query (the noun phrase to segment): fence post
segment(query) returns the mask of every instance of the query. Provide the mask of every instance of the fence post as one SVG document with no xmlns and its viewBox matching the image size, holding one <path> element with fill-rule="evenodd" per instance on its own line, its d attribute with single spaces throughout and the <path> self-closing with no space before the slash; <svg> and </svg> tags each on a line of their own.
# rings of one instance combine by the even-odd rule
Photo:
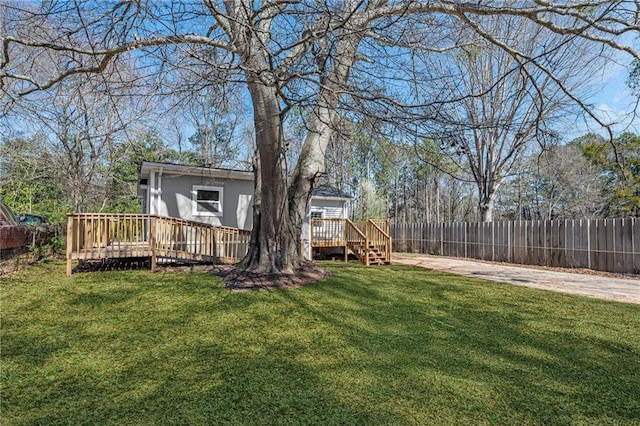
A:
<svg viewBox="0 0 640 426">
<path fill-rule="evenodd" d="M 464 222 L 463 224 L 464 240 L 464 257 L 467 258 L 468 258 L 468 235 L 469 231 L 468 222 Z"/>
<path fill-rule="evenodd" d="M 490 222 L 491 224 L 491 259 L 494 263 L 496 260 L 496 222 Z"/>
<path fill-rule="evenodd" d="M 591 220 L 587 220 L 587 256 L 588 260 L 587 265 L 588 263 L 588 269 L 591 269 Z"/>
</svg>

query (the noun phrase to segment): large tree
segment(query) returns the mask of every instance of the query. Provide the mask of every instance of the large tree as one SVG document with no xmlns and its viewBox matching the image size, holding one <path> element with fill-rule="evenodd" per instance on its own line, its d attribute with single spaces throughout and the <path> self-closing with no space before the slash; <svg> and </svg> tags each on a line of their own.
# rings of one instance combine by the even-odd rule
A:
<svg viewBox="0 0 640 426">
<path fill-rule="evenodd" d="M 457 102 L 444 102 L 438 113 L 441 129 L 439 136 L 444 147 L 466 163 L 467 179 L 476 183 L 478 196 L 478 209 L 481 221 L 492 221 L 494 204 L 500 187 L 520 158 L 537 141 L 543 144 L 554 135 L 553 126 L 562 123 L 561 116 L 578 107 L 569 96 L 576 96 L 578 88 L 585 88 L 595 67 L 605 62 L 588 54 L 588 43 L 585 39 L 569 40 L 548 31 L 536 24 L 513 16 L 489 16 L 478 19 L 460 34 L 461 47 L 438 57 L 428 56 L 426 62 L 430 77 L 440 83 L 420 88 L 430 96 L 448 100 L 454 98 Z M 485 32 L 489 28 L 500 37 L 488 39 Z M 527 60 L 543 55 L 539 61 Z M 560 48 L 564 44 L 571 48 Z"/>
<path fill-rule="evenodd" d="M 229 79 L 243 82 L 251 100 L 256 140 L 256 189 L 252 243 L 248 254 L 238 268 L 269 273 L 288 272 L 302 265 L 300 231 L 311 190 L 324 172 L 326 149 L 335 131 L 334 122 L 341 107 L 362 108 L 400 126 L 404 120 L 427 119 L 434 116 L 436 103 L 432 99 L 419 104 L 407 94 L 410 84 L 420 78 L 412 68 L 403 68 L 413 53 L 420 50 L 434 53 L 462 47 L 461 29 L 470 29 L 495 46 L 524 62 L 537 63 L 543 74 L 554 75 L 543 60 L 564 45 L 541 45 L 534 55 L 518 50 L 495 29 L 482 26 L 483 16 L 508 16 L 533 23 L 547 32 L 561 35 L 563 39 L 582 38 L 592 42 L 595 50 L 618 49 L 637 59 L 639 53 L 619 39 L 626 34 L 637 38 L 639 3 L 631 1 L 593 1 L 588 4 L 545 1 L 397 1 L 377 0 L 313 1 L 187 0 L 178 2 L 108 2 L 52 1 L 28 7 L 20 3 L 4 3 L 2 50 L 0 57 L 0 86 L 8 105 L 38 91 L 50 89 L 69 77 L 84 73 L 100 73 L 115 61 L 125 58 L 152 72 L 135 84 L 154 84 L 161 92 L 168 82 L 167 73 L 174 69 L 184 70 L 204 80 L 213 72 L 227 72 Z M 288 111 L 297 104 L 306 112 L 307 133 L 293 173 L 288 177 L 283 123 Z M 55 51 L 54 61 L 47 67 L 32 67 L 33 59 L 45 51 Z M 439 84 L 425 79 L 417 84 Z M 561 84 L 554 90 L 566 90 Z"/>
</svg>

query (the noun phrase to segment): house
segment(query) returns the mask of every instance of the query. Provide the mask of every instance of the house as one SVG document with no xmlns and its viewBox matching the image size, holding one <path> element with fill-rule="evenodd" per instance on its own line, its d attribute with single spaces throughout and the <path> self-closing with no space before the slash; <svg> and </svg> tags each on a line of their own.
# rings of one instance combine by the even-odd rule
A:
<svg viewBox="0 0 640 426">
<path fill-rule="evenodd" d="M 112 213 L 71 213 L 67 219 L 67 276 L 72 276 L 74 259 L 80 262 L 109 259 L 116 261 L 148 259 L 151 270 L 155 271 L 157 262 L 236 263 L 244 257 L 249 247 L 250 231 L 253 226 L 253 206 L 254 178 L 252 172 L 164 163 L 144 162 L 140 165 L 138 193 L 142 206 L 142 214 Z M 352 254 L 367 266 L 391 264 L 392 243 L 387 219 L 375 219 L 353 222 L 348 219 L 351 199 L 347 194 L 328 186 L 321 186 L 312 193 L 301 232 L 302 248 L 306 257 L 311 258 L 312 250 L 328 253 L 341 252 L 345 260 Z"/>
<path fill-rule="evenodd" d="M 252 172 L 245 171 L 192 166 L 166 163 L 144 162 L 140 166 L 138 193 L 142 206 L 142 213 L 183 219 L 220 226 L 249 230 L 253 228 L 253 208 L 254 176 Z M 351 196 L 327 185 L 322 185 L 314 190 L 308 206 L 301 237 L 306 258 L 311 258 L 311 218 L 326 218 L 345 219 L 349 217 Z"/>
</svg>

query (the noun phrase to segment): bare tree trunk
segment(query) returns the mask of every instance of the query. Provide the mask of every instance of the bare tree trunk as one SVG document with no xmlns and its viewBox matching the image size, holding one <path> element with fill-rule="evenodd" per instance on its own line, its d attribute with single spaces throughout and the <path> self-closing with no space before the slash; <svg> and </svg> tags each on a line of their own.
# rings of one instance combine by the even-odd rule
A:
<svg viewBox="0 0 640 426">
<path fill-rule="evenodd" d="M 495 179 L 484 177 L 478 185 L 479 195 L 479 202 L 478 204 L 481 222 L 493 222 L 493 217 L 494 205 L 497 193 L 502 181 L 495 182 Z"/>
<path fill-rule="evenodd" d="M 276 88 L 253 81 L 249 86 L 254 108 L 254 118 L 258 151 L 258 160 L 254 166 L 256 173 L 256 197 L 254 201 L 254 224 L 249 252 L 237 268 L 239 270 L 270 274 L 282 272 L 291 272 L 302 263 L 300 248 L 292 240 L 299 241 L 289 213 L 289 201 L 287 195 L 287 175 L 281 125 L 281 119 Z"/>
<path fill-rule="evenodd" d="M 264 48 L 253 39 L 237 45 L 243 49 L 253 46 L 242 55 L 246 65 L 247 84 L 252 98 L 259 160 L 256 195 L 260 192 L 260 199 L 254 202 L 254 227 L 248 254 L 237 267 L 237 271 L 249 271 L 259 273 L 270 273 L 291 272 L 304 264 L 301 240 L 301 233 L 308 203 L 317 178 L 325 172 L 326 151 L 332 136 L 335 132 L 334 122 L 337 111 L 341 87 L 347 82 L 350 70 L 355 60 L 355 54 L 360 38 L 356 35 L 349 35 L 340 41 L 337 48 L 335 65 L 331 68 L 320 92 L 305 141 L 289 184 L 287 180 L 286 153 L 282 128 L 282 112 L 280 108 L 276 78 L 265 56 L 247 53 L 253 50 L 259 52 Z"/>
<path fill-rule="evenodd" d="M 478 206 L 480 214 L 480 222 L 493 222 L 493 214 L 495 197 L 495 193 L 493 193 L 489 195 L 484 195 L 480 197 L 480 201 Z"/>
</svg>

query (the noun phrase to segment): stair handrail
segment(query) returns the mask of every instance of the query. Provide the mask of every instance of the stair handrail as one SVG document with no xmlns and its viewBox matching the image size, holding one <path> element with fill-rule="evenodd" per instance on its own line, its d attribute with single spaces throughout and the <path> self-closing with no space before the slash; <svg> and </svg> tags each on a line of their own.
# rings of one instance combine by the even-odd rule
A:
<svg viewBox="0 0 640 426">
<path fill-rule="evenodd" d="M 389 226 L 389 220 L 387 219 L 368 219 L 368 221 L 374 224 L 384 232 L 384 233 L 389 234 L 390 231 Z M 384 226 L 384 230 L 380 224 L 381 222 Z"/>
<path fill-rule="evenodd" d="M 368 239 L 367 235 L 360 230 L 351 220 L 345 219 L 346 226 L 345 227 L 345 237 L 347 244 L 352 243 L 356 243 L 360 242 L 362 246 L 362 250 L 364 251 L 365 261 L 364 260 L 365 265 L 369 266 L 369 254 Z M 354 239 L 350 238 L 350 231 L 355 231 L 356 236 L 360 239 Z M 355 255 L 357 256 L 356 250 L 353 250 Z"/>
<path fill-rule="evenodd" d="M 390 238 L 389 234 L 385 231 L 379 226 L 371 219 L 369 219 L 368 222 L 373 226 L 381 233 L 382 233 L 385 238 Z"/>
<path fill-rule="evenodd" d="M 345 228 L 345 230 L 350 229 L 355 231 L 361 237 L 363 241 L 366 239 L 366 235 L 349 219 L 345 219 L 345 221 L 348 225 L 349 226 Z M 348 239 L 347 237 L 347 241 L 351 241 Z"/>
<path fill-rule="evenodd" d="M 382 235 L 384 241 L 384 245 L 385 259 L 389 262 L 391 262 L 392 242 L 390 235 L 384 230 L 373 220 L 369 218 L 368 224 L 372 226 L 376 231 Z M 367 226 L 367 230 L 369 229 Z"/>
</svg>

